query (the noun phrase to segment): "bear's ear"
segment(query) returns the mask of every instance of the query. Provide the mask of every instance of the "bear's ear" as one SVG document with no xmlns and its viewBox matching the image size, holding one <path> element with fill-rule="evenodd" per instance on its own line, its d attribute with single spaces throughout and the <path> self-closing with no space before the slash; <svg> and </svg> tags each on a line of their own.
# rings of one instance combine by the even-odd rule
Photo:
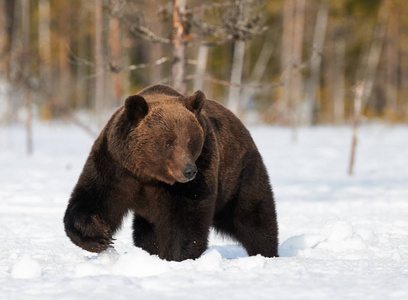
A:
<svg viewBox="0 0 408 300">
<path fill-rule="evenodd" d="M 137 95 L 135 95 L 128 97 L 125 101 L 125 112 L 127 117 L 130 121 L 134 121 L 138 122 L 146 116 L 148 112 L 148 105 L 145 99 L 141 96 Z"/>
<path fill-rule="evenodd" d="M 206 99 L 206 97 L 204 93 L 202 91 L 198 90 L 193 94 L 185 99 L 185 107 L 196 115 L 198 115 L 200 112 L 203 106 Z"/>
</svg>

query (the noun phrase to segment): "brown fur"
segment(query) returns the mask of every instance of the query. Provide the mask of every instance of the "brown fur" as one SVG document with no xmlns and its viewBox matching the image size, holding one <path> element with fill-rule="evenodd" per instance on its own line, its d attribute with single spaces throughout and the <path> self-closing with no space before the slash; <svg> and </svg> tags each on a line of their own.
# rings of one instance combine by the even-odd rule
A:
<svg viewBox="0 0 408 300">
<path fill-rule="evenodd" d="M 75 244 L 89 251 L 100 252 L 111 246 L 113 233 L 118 230 L 126 213 L 131 210 L 134 214 L 133 235 L 135 245 L 168 260 L 180 260 L 198 258 L 207 247 L 209 230 L 212 225 L 218 231 L 234 238 L 243 244 L 249 255 L 278 256 L 278 230 L 273 196 L 266 171 L 260 155 L 248 131 L 232 113 L 216 102 L 206 99 L 201 90 L 186 98 L 168 86 L 157 85 L 148 88 L 129 98 L 113 115 L 94 144 L 79 180 L 72 193 L 64 219 L 66 233 Z"/>
</svg>

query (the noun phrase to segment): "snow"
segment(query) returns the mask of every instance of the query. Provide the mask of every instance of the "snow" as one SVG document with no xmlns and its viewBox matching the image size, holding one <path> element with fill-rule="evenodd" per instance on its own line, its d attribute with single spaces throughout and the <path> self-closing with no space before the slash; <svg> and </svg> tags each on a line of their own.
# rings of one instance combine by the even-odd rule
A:
<svg viewBox="0 0 408 300">
<path fill-rule="evenodd" d="M 122 230 L 116 234 L 116 247 L 97 255 L 80 249 L 72 244 L 64 234 L 62 219 L 70 193 L 78 178 L 93 141 L 82 129 L 64 124 L 34 124 L 34 154 L 29 158 L 25 153 L 25 135 L 23 126 L 0 127 L 0 299 L 148 299 L 408 299 L 408 126 L 367 125 L 360 128 L 354 176 L 346 175 L 350 150 L 351 128 L 325 126 L 299 129 L 297 143 L 292 142 L 290 129 L 278 127 L 253 127 L 251 132 L 263 156 L 270 175 L 276 199 L 279 226 L 280 258 L 248 257 L 244 249 L 232 241 L 211 233 L 209 249 L 198 259 L 169 263 L 132 246 L 130 217 L 126 217 Z"/>
</svg>

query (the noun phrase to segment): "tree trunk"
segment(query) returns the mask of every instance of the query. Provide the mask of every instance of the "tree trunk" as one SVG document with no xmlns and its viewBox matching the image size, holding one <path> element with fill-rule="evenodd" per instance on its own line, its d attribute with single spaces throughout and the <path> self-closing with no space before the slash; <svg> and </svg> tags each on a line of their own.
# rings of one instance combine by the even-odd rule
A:
<svg viewBox="0 0 408 300">
<path fill-rule="evenodd" d="M 197 63 L 195 76 L 194 81 L 194 91 L 201 90 L 203 89 L 203 85 L 204 77 L 206 69 L 207 62 L 209 49 L 207 45 L 201 44 L 198 51 Z"/>
<path fill-rule="evenodd" d="M 276 47 L 274 47 L 275 43 L 274 38 L 269 34 L 264 42 L 260 53 L 250 76 L 249 82 L 254 85 L 259 83 L 266 70 L 268 63 Z M 241 103 L 241 107 L 245 108 L 254 95 L 256 91 L 256 89 L 249 87 L 245 87 L 242 92 Z"/>
<path fill-rule="evenodd" d="M 31 155 L 33 151 L 32 125 L 32 112 L 31 93 L 28 84 L 29 84 L 30 70 L 30 11 L 29 0 L 22 0 L 22 22 L 23 42 L 24 64 L 23 75 L 24 87 L 25 91 L 24 93 L 26 109 L 26 131 L 27 153 L 29 155 Z"/>
<path fill-rule="evenodd" d="M 73 100 L 74 90 L 71 86 L 72 78 L 70 60 L 71 36 L 71 5 L 68 3 L 64 3 L 60 11 L 61 15 L 59 19 L 59 28 L 60 32 L 59 37 L 59 72 L 58 93 L 56 98 L 57 104 L 55 113 L 56 112 L 60 118 L 62 113 L 61 108 L 73 106 L 74 105 Z"/>
<path fill-rule="evenodd" d="M 39 54 L 40 62 L 39 66 L 40 70 L 40 80 L 41 84 L 45 91 L 50 92 L 51 82 L 51 40 L 50 17 L 50 13 L 51 13 L 49 0 L 39 0 L 39 26 L 38 30 Z"/>
<path fill-rule="evenodd" d="M 295 0 L 285 0 L 283 6 L 283 31 L 282 38 L 281 61 L 281 69 L 283 81 L 284 82 L 282 94 L 282 98 L 280 102 L 278 116 L 280 118 L 280 122 L 284 123 L 288 123 L 290 119 L 289 114 L 290 97 L 291 83 L 292 76 L 291 76 L 293 61 L 293 42 L 294 22 Z"/>
<path fill-rule="evenodd" d="M 292 136 L 293 140 L 297 140 L 297 131 L 299 114 L 298 113 L 299 109 L 299 105 L 301 101 L 302 95 L 303 85 L 301 69 L 302 60 L 303 40 L 304 18 L 305 4 L 305 0 L 297 0 L 296 3 L 294 17 L 294 27 L 292 49 L 293 56 L 292 71 L 292 77 L 290 93 L 290 99 L 292 111 L 291 121 L 292 131 Z"/>
<path fill-rule="evenodd" d="M 235 85 L 239 85 L 241 84 L 243 64 L 244 60 L 245 48 L 245 41 L 241 40 L 236 40 L 234 43 L 234 50 L 232 66 L 230 80 L 231 83 Z M 238 111 L 240 107 L 240 95 L 241 87 L 237 86 L 229 86 L 229 92 L 227 106 L 234 114 L 238 115 Z"/>
<path fill-rule="evenodd" d="M 104 94 L 104 72 L 103 45 L 102 46 L 103 39 L 103 0 L 95 0 L 95 49 L 94 47 L 95 63 L 96 67 L 95 68 L 95 110 L 97 121 L 97 125 L 100 129 L 104 125 L 103 120 Z"/>
<path fill-rule="evenodd" d="M 403 100 L 404 98 L 405 103 L 405 107 L 401 110 L 405 111 L 405 121 L 408 122 L 408 37 L 404 37 L 406 38 L 402 40 L 401 47 L 401 91 L 402 95 L 401 96 Z"/>
<path fill-rule="evenodd" d="M 350 158 L 348 173 L 350 175 L 354 174 L 353 173 L 357 143 L 358 140 L 357 133 L 358 128 L 360 121 L 362 105 L 362 101 L 363 93 L 364 89 L 363 82 L 357 82 L 356 88 L 355 91 L 354 108 L 353 129 L 352 144 Z"/>
<path fill-rule="evenodd" d="M 90 107 L 89 103 L 90 99 L 93 99 L 93 89 L 90 89 L 89 85 L 90 80 L 84 80 L 85 76 L 89 75 L 88 70 L 89 66 L 79 63 L 76 67 L 76 99 L 77 99 L 75 108 L 88 108 Z M 89 46 L 87 38 L 87 34 L 83 31 L 79 31 L 78 34 L 78 45 L 77 56 L 80 58 L 86 58 L 89 50 Z M 89 5 L 85 5 L 81 1 L 78 18 L 83 21 L 82 26 L 90 26 L 89 21 L 90 20 L 89 16 L 90 14 L 89 9 Z"/>
<path fill-rule="evenodd" d="M 6 63 L 7 59 L 5 59 L 8 53 L 6 52 L 8 43 L 7 38 L 8 40 L 7 31 L 7 27 L 8 25 L 6 20 L 8 16 L 6 11 L 5 0 L 0 0 L 0 56 L 1 54 L 0 63 L 0 71 L 3 75 L 6 68 Z"/>
<path fill-rule="evenodd" d="M 114 17 L 111 17 L 109 23 L 109 40 L 111 56 L 111 64 L 115 66 L 119 66 L 121 57 L 121 47 L 120 28 L 120 24 L 118 19 Z M 113 85 L 114 103 L 115 107 L 120 105 L 122 101 L 123 95 L 123 74 L 119 72 L 120 73 L 113 73 L 112 76 Z"/>
<path fill-rule="evenodd" d="M 398 42 L 399 40 L 398 15 L 391 14 L 393 15 L 388 18 L 387 31 L 387 42 L 385 43 L 386 49 L 387 64 L 386 65 L 386 91 L 387 107 L 390 111 L 393 116 L 396 113 L 398 109 L 397 101 L 398 97 L 398 62 L 399 58 L 398 56 L 399 46 Z"/>
<path fill-rule="evenodd" d="M 346 44 L 345 38 L 343 32 L 338 33 L 340 34 L 336 34 L 334 42 L 334 69 L 333 94 L 333 105 L 334 123 L 338 125 L 344 122 L 344 109 L 345 87 L 345 42 Z"/>
<path fill-rule="evenodd" d="M 173 87 L 181 93 L 185 95 L 186 93 L 186 57 L 185 48 L 186 44 L 185 40 L 186 30 L 185 23 L 183 19 L 185 14 L 185 10 L 186 0 L 174 0 L 173 5 L 173 30 L 172 41 L 173 49 L 172 72 L 172 83 Z"/>
<path fill-rule="evenodd" d="M 364 89 L 362 99 L 363 104 L 367 102 L 371 94 L 374 83 L 381 54 L 383 42 L 386 30 L 386 22 L 389 13 L 388 6 L 390 4 L 383 0 L 382 4 L 379 10 L 378 17 L 378 22 L 376 26 L 374 35 L 371 47 L 368 56 L 367 63 L 363 77 L 364 83 Z"/>
<path fill-rule="evenodd" d="M 157 7 L 160 6 L 160 0 L 152 0 L 150 1 L 146 1 L 145 4 L 147 6 L 146 10 L 147 16 L 150 20 L 151 28 L 155 28 L 155 33 L 158 37 L 163 35 L 163 25 L 165 24 L 162 20 L 157 18 Z M 156 61 L 160 58 L 164 56 L 163 51 L 163 43 L 150 43 L 149 47 L 150 49 L 149 61 Z M 152 66 L 150 72 L 150 84 L 156 84 L 160 82 L 163 78 L 162 65 L 157 63 L 156 65 Z"/>
<path fill-rule="evenodd" d="M 13 85 L 21 76 L 23 64 L 19 55 L 24 51 L 22 41 L 23 40 L 21 27 L 22 19 L 22 0 L 18 0 L 16 1 L 6 1 L 6 10 L 10 17 L 9 19 L 7 31 L 8 31 L 8 44 L 7 51 L 8 55 L 7 70 L 8 87 L 7 88 L 7 111 L 6 115 L 7 117 L 6 122 L 12 122 L 16 121 L 17 110 L 20 104 L 15 100 L 16 91 Z"/>
<path fill-rule="evenodd" d="M 328 16 L 328 9 L 327 0 L 322 0 L 320 3 L 317 15 L 313 39 L 311 65 L 311 70 L 309 92 L 306 101 L 305 105 L 306 113 L 304 122 L 309 125 L 317 122 L 317 117 L 316 113 L 320 105 L 320 101 L 318 95 L 317 97 L 320 87 L 321 66 L 322 56 L 322 50 L 324 45 Z"/>
</svg>

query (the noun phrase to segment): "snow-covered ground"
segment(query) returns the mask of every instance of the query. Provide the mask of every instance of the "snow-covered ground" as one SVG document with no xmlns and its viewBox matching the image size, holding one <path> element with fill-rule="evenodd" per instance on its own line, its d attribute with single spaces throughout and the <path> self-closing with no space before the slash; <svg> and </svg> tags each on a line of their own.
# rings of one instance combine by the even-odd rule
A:
<svg viewBox="0 0 408 300">
<path fill-rule="evenodd" d="M 117 235 L 115 250 L 95 255 L 77 248 L 66 237 L 63 229 L 62 218 L 70 193 L 78 177 L 93 142 L 80 128 L 62 124 L 45 125 L 36 123 L 34 127 L 35 152 L 31 158 L 25 155 L 25 136 L 23 127 L 0 127 L 0 299 L 408 299 L 408 127 L 378 125 L 361 127 L 354 177 L 346 175 L 351 139 L 351 129 L 346 127 L 328 127 L 306 128 L 300 130 L 297 143 L 292 142 L 290 129 L 271 127 L 258 127 L 251 130 L 269 171 L 275 194 L 280 232 L 280 258 L 248 257 L 242 247 L 212 234 L 208 251 L 195 261 L 189 260 L 180 263 L 163 261 L 133 246 L 131 238 L 130 219 L 126 219 L 123 228 Z"/>
</svg>

